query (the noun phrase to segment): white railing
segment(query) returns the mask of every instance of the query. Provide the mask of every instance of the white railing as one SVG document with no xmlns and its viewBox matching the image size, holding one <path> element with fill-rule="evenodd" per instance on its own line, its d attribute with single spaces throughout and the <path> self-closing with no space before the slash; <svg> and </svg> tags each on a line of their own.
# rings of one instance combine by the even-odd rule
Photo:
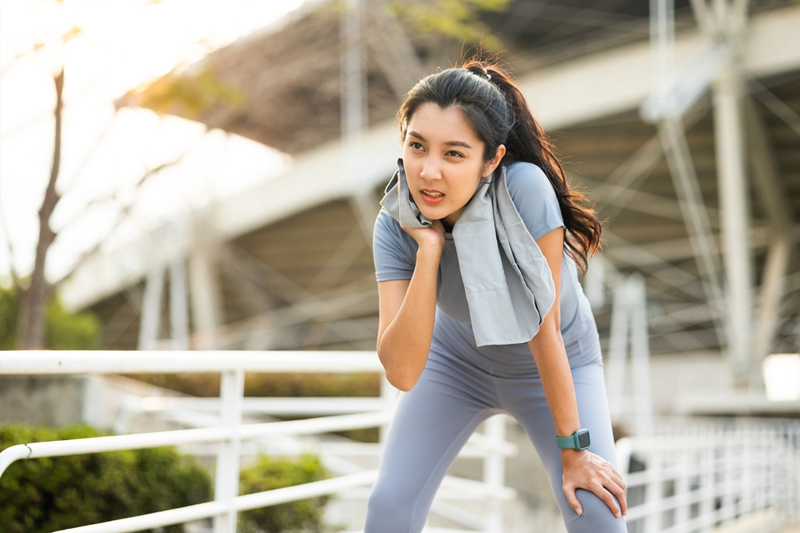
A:
<svg viewBox="0 0 800 533">
<path fill-rule="evenodd" d="M 144 398 L 138 406 L 125 406 L 130 411 L 189 410 L 219 413 L 216 426 L 189 429 L 15 445 L 0 452 L 0 476 L 16 460 L 86 453 L 200 443 L 218 443 L 214 496 L 214 501 L 181 508 L 70 529 L 82 533 L 123 533 L 212 518 L 215 533 L 235 533 L 237 512 L 373 485 L 377 470 L 358 471 L 330 479 L 297 486 L 238 496 L 239 462 L 242 442 L 276 435 L 295 436 L 379 426 L 382 440 L 390 422 L 397 393 L 384 378 L 380 398 L 283 398 L 243 398 L 245 372 L 316 372 L 333 373 L 368 372 L 383 373 L 375 352 L 339 352 L 145 351 L 0 351 L 0 375 L 102 374 L 107 373 L 200 373 L 217 372 L 221 374 L 220 399 L 178 398 Z M 479 482 L 447 476 L 442 487 L 444 497 L 484 500 L 489 505 L 484 517 L 462 513 L 469 527 L 495 533 L 502 532 L 502 501 L 515 498 L 515 491 L 504 486 L 504 459 L 516 452 L 516 446 L 505 441 L 505 421 L 499 416 L 488 421 L 485 434 L 475 434 L 461 454 L 484 457 L 484 482 Z M 242 424 L 242 412 L 294 415 L 335 415 L 294 421 Z M 379 453 L 380 445 L 359 446 L 359 453 Z"/>
<path fill-rule="evenodd" d="M 765 510 L 776 510 L 783 516 L 800 521 L 800 420 L 736 419 L 699 419 L 690 421 L 662 421 L 656 424 L 659 429 L 652 435 L 623 438 L 617 444 L 618 459 L 625 472 L 629 505 L 627 521 L 630 533 L 671 532 L 676 533 L 710 532 L 718 527 L 731 525 L 737 518 Z"/>
</svg>

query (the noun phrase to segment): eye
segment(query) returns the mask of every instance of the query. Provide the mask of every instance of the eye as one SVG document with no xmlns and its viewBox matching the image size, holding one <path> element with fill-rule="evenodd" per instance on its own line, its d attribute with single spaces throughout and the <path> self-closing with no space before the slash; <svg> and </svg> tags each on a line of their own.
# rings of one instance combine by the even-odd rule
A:
<svg viewBox="0 0 800 533">
<path fill-rule="evenodd" d="M 446 152 L 446 155 L 451 156 L 463 158 L 465 156 L 459 152 L 453 150 Z"/>
<path fill-rule="evenodd" d="M 421 150 L 424 148 L 423 147 L 419 142 L 413 141 L 409 143 L 409 145 L 410 147 L 415 150 Z"/>
</svg>

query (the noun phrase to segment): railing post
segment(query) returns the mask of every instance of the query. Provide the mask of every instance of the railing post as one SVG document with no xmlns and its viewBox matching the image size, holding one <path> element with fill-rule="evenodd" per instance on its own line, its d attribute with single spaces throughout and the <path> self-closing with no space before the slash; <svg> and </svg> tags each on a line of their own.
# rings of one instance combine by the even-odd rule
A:
<svg viewBox="0 0 800 533">
<path fill-rule="evenodd" d="M 644 456 L 646 463 L 646 467 L 649 473 L 645 490 L 645 504 L 648 511 L 644 518 L 644 533 L 655 533 L 660 529 L 662 490 L 662 463 L 664 458 L 665 452 L 657 449 L 652 449 L 647 451 Z M 652 436 L 647 436 L 646 439 L 651 442 L 654 440 Z"/>
<path fill-rule="evenodd" d="M 237 514 L 233 504 L 233 499 L 238 495 L 240 452 L 240 445 L 239 428 L 242 416 L 242 403 L 244 388 L 244 372 L 241 368 L 234 371 L 222 372 L 221 379 L 220 399 L 221 405 L 221 426 L 231 429 L 231 439 L 220 444 L 216 464 L 215 491 L 214 495 L 215 501 L 222 501 L 229 502 L 228 511 L 214 518 L 214 533 L 236 533 Z"/>
<path fill-rule="evenodd" d="M 484 461 L 484 482 L 488 486 L 490 493 L 488 500 L 489 508 L 486 520 L 486 533 L 503 533 L 503 500 L 501 496 L 505 483 L 505 457 L 501 445 L 505 442 L 506 430 L 506 420 L 504 415 L 490 417 L 486 422 L 486 435 L 490 449 L 486 450 Z"/>
<path fill-rule="evenodd" d="M 680 529 L 682 524 L 685 528 L 690 519 L 691 496 L 690 491 L 691 486 L 690 479 L 692 472 L 692 466 L 690 463 L 692 454 L 689 450 L 683 449 L 679 449 L 671 452 L 675 461 L 674 467 L 676 473 L 673 480 L 676 500 L 676 505 L 673 516 L 674 518 L 673 524 Z M 663 521 L 664 512 L 659 518 Z M 688 527 L 685 531 L 689 531 Z"/>
<path fill-rule="evenodd" d="M 703 441 L 702 454 L 704 463 L 701 469 L 702 475 L 701 479 L 703 495 L 701 502 L 701 514 L 707 517 L 701 531 L 712 531 L 714 526 L 715 498 L 715 480 L 716 472 L 715 441 L 709 428 L 703 428 L 699 430 L 699 438 Z"/>
</svg>

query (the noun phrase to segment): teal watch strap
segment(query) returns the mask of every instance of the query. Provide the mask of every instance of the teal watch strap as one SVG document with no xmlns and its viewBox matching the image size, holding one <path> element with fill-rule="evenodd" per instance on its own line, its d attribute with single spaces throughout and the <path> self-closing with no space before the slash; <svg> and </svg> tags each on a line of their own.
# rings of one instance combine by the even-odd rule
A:
<svg viewBox="0 0 800 533">
<path fill-rule="evenodd" d="M 579 429 L 571 435 L 566 437 L 556 437 L 556 443 L 559 449 L 574 449 L 579 451 L 587 449 L 590 444 L 590 437 L 588 429 Z"/>
</svg>

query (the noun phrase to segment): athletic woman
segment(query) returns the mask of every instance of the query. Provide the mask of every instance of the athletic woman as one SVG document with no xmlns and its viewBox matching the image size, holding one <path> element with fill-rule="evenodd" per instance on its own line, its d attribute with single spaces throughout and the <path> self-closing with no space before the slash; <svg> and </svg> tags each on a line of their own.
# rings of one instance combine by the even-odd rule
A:
<svg viewBox="0 0 800 533">
<path fill-rule="evenodd" d="M 388 380 L 403 392 L 391 426 L 377 483 L 370 497 L 365 533 L 409 533 L 422 531 L 436 491 L 453 459 L 479 424 L 494 414 L 505 413 L 519 420 L 543 461 L 569 533 L 625 532 L 626 499 L 624 482 L 615 468 L 615 452 L 605 390 L 599 337 L 590 307 L 578 281 L 576 264 L 585 271 L 588 257 L 599 246 L 601 227 L 593 212 L 577 204 L 585 198 L 570 191 L 562 169 L 518 88 L 500 66 L 475 60 L 424 78 L 409 92 L 398 113 L 403 151 L 375 224 L 374 253 L 380 300 L 377 350 Z"/>
</svg>

